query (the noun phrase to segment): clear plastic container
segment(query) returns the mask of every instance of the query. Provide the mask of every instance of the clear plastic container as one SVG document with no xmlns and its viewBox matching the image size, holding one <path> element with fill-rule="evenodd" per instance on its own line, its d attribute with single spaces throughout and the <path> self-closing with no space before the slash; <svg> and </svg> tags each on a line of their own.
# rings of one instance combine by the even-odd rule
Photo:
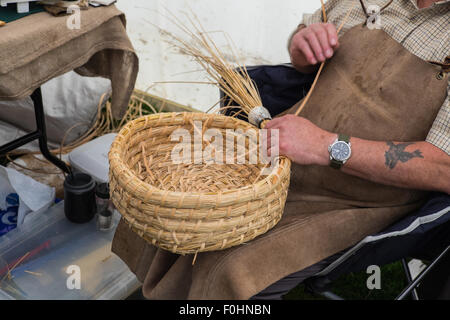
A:
<svg viewBox="0 0 450 320">
<path fill-rule="evenodd" d="M 112 225 L 112 218 L 114 210 L 114 206 L 110 198 L 110 191 L 108 183 L 97 184 L 96 193 L 97 220 L 97 226 L 100 231 L 107 231 L 111 229 Z"/>
<path fill-rule="evenodd" d="M 111 252 L 111 245 L 115 229 L 120 219 L 120 215 L 115 211 L 112 217 L 113 228 L 106 232 L 97 230 L 96 220 L 80 225 L 69 222 L 64 216 L 64 204 L 61 202 L 43 213 L 31 215 L 25 224 L 3 236 L 0 240 L 0 279 L 4 279 L 0 284 L 0 299 L 42 299 L 47 300 L 118 299 L 124 299 L 140 287 L 140 283 L 121 259 Z M 74 272 L 73 266 L 78 267 L 80 272 L 80 289 L 72 288 L 69 282 L 73 280 L 73 276 L 77 276 Z M 9 278 L 7 270 L 11 270 Z"/>
</svg>

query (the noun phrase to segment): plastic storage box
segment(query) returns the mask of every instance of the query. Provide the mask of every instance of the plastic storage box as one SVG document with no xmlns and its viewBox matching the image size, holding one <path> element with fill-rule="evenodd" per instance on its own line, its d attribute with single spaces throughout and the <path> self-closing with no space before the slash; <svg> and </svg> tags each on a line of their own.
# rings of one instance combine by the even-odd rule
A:
<svg viewBox="0 0 450 320">
<path fill-rule="evenodd" d="M 61 300 L 100 299 L 105 300 L 126 298 L 140 287 L 140 283 L 126 265 L 111 250 L 112 239 L 120 217 L 118 213 L 114 213 L 113 219 L 114 227 L 108 232 L 97 231 L 95 218 L 88 224 L 79 225 L 69 222 L 64 215 L 64 203 L 60 202 L 44 213 L 32 214 L 24 225 L 0 238 L 0 299 L 28 299 Z"/>
<path fill-rule="evenodd" d="M 29 3 L 31 2 L 40 1 L 38 0 L 0 0 L 0 6 L 5 7 L 9 4 L 13 3 L 17 3 L 17 12 L 20 13 L 25 13 L 29 12 Z"/>
<path fill-rule="evenodd" d="M 98 183 L 105 183 L 109 181 L 109 165 L 108 154 L 112 143 L 117 135 L 118 134 L 113 133 L 111 134 L 104 135 L 89 142 L 73 150 L 68 156 L 70 164 L 75 171 L 85 173 L 91 175 Z"/>
</svg>

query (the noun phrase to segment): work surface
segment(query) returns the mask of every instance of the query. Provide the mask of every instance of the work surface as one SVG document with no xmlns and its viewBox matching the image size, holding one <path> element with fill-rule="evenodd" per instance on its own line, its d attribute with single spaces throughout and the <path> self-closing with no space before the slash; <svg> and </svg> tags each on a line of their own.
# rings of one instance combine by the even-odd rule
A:
<svg viewBox="0 0 450 320">
<path fill-rule="evenodd" d="M 125 111 L 130 96 L 133 91 L 138 69 L 138 59 L 126 33 L 125 26 L 125 16 L 114 6 L 110 6 L 80 11 L 80 28 L 69 28 L 71 16 L 55 17 L 45 12 L 34 14 L 8 24 L 0 29 L 0 100 L 15 100 L 27 97 L 42 84 L 51 79 L 72 70 L 86 76 L 100 76 L 111 79 L 113 91 L 112 96 L 112 103 L 113 113 L 117 116 Z"/>
</svg>

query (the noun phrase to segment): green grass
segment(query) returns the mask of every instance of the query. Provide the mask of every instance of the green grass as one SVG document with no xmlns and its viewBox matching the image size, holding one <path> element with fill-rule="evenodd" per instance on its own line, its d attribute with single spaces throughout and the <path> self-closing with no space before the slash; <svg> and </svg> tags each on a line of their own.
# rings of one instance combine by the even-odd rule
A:
<svg viewBox="0 0 450 320">
<path fill-rule="evenodd" d="M 381 290 L 369 290 L 366 284 L 367 280 L 370 275 L 365 272 L 352 273 L 342 276 L 336 280 L 333 284 L 331 291 L 341 297 L 347 300 L 394 300 L 407 285 L 407 281 L 404 274 L 402 265 L 400 261 L 381 267 Z M 292 290 L 288 294 L 284 296 L 284 300 L 324 300 L 325 298 L 317 294 L 308 292 L 303 284 L 301 284 Z"/>
</svg>

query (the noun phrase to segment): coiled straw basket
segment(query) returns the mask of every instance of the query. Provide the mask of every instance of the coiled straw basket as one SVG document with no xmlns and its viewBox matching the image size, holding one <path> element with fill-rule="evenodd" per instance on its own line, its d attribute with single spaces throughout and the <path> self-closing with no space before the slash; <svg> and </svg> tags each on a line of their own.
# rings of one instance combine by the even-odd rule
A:
<svg viewBox="0 0 450 320">
<path fill-rule="evenodd" d="M 216 128 L 223 132 L 227 129 L 246 129 L 254 127 L 243 121 L 222 115 L 201 113 L 165 113 L 146 116 L 130 122 L 121 130 L 113 143 L 109 154 L 110 166 L 110 184 L 112 201 L 125 220 L 136 233 L 155 246 L 179 254 L 190 254 L 207 251 L 221 250 L 247 242 L 264 233 L 276 225 L 281 218 L 284 208 L 290 176 L 290 161 L 284 158 L 280 159 L 269 175 L 259 175 L 264 165 L 192 164 L 174 164 L 171 158 L 171 152 L 177 142 L 171 141 L 172 131 L 182 128 L 194 132 L 193 121 L 201 121 L 203 125 L 203 133 L 206 128 Z"/>
</svg>

